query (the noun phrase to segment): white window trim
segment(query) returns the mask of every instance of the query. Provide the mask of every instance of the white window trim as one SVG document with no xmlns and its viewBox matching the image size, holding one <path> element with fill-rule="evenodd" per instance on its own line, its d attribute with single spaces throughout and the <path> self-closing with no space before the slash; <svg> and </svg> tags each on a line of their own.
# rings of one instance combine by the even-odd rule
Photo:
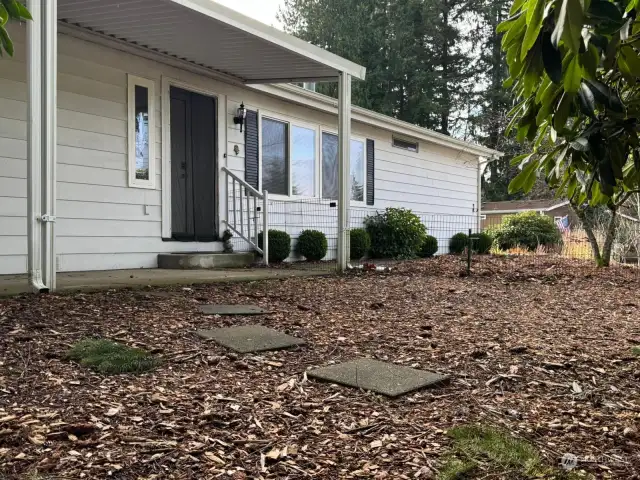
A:
<svg viewBox="0 0 640 480">
<path fill-rule="evenodd" d="M 288 195 L 276 194 L 269 192 L 269 198 L 283 200 L 316 199 L 320 198 L 320 173 L 321 164 L 320 138 L 321 134 L 319 125 L 306 122 L 295 118 L 264 110 L 258 111 L 258 126 L 260 134 L 259 147 L 259 190 L 263 191 L 262 177 L 263 163 L 262 138 L 262 127 L 264 118 L 287 124 L 288 138 L 288 149 L 287 168 L 289 177 L 288 180 Z M 308 196 L 292 195 L 293 186 L 292 181 L 293 170 L 291 166 L 291 156 L 293 149 L 293 142 L 292 129 L 294 126 L 314 131 L 315 135 L 315 158 L 314 181 L 314 189 L 316 193 L 314 196 Z"/>
<path fill-rule="evenodd" d="M 129 187 L 135 188 L 156 189 L 156 130 L 157 126 L 156 121 L 156 109 L 155 82 L 149 79 L 128 75 L 128 114 L 127 118 L 128 128 L 128 167 Z M 148 122 L 149 138 L 149 180 L 136 179 L 135 122 L 135 87 L 138 86 L 148 88 L 149 102 Z"/>
<path fill-rule="evenodd" d="M 350 140 L 350 141 L 357 141 L 362 143 L 364 147 L 364 174 L 363 197 L 363 201 L 357 201 L 350 198 L 350 205 L 355 206 L 367 206 L 367 175 L 368 171 L 367 158 L 367 138 L 352 134 Z M 322 170 L 323 166 L 322 149 L 322 145 L 320 145 L 320 153 L 321 157 L 319 162 L 320 166 L 320 186 L 319 197 L 322 198 Z M 338 132 L 327 128 L 322 128 L 320 135 L 320 143 L 322 140 L 322 134 L 327 133 L 338 137 Z M 332 202 L 337 201 L 337 199 L 333 200 L 323 198 L 323 200 L 332 201 Z"/>
<path fill-rule="evenodd" d="M 392 147 L 395 148 L 411 153 L 418 154 L 420 150 L 420 142 L 414 139 L 404 138 L 393 134 L 392 139 Z M 416 145 L 416 149 L 415 151 L 408 148 L 402 147 L 395 144 L 396 140 L 409 143 L 412 143 Z"/>
</svg>

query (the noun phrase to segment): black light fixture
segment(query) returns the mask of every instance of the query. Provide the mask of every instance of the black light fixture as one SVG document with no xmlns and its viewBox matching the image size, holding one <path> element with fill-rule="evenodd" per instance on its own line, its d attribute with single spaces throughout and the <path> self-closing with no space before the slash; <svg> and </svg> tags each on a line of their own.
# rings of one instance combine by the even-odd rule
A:
<svg viewBox="0 0 640 480">
<path fill-rule="evenodd" d="M 241 103 L 240 107 L 237 109 L 237 113 L 235 117 L 234 118 L 234 124 L 238 125 L 239 123 L 240 127 L 240 132 L 244 131 L 243 130 L 243 126 L 245 122 L 247 112 L 244 103 Z"/>
</svg>

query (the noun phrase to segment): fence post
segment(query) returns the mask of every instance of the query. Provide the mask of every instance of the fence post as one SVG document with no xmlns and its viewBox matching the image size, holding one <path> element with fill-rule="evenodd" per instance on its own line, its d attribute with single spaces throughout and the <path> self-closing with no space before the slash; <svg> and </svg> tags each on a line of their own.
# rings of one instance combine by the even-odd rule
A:
<svg viewBox="0 0 640 480">
<path fill-rule="evenodd" d="M 263 193 L 263 248 L 262 246 L 263 254 L 263 259 L 265 266 L 269 266 L 269 237 L 268 233 L 269 229 L 268 213 L 269 215 L 268 206 L 268 191 L 264 190 Z"/>
<path fill-rule="evenodd" d="M 468 240 L 467 253 L 467 273 L 469 276 L 471 272 L 472 250 L 472 246 L 473 242 L 472 235 L 472 230 L 470 227 L 469 232 Z"/>
</svg>

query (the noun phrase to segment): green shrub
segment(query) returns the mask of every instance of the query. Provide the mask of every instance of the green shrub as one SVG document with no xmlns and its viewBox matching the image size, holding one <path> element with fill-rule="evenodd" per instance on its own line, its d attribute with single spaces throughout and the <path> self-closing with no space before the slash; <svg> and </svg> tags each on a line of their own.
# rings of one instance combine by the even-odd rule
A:
<svg viewBox="0 0 640 480">
<path fill-rule="evenodd" d="M 423 243 L 426 235 L 426 228 L 421 222 L 419 217 L 406 208 L 387 208 L 384 213 L 378 213 L 365 218 L 365 227 L 371 238 L 371 255 L 375 258 L 395 258 L 402 259 L 415 257 Z"/>
<path fill-rule="evenodd" d="M 288 258 L 291 252 L 291 237 L 286 232 L 269 229 L 269 247 L 268 258 L 270 263 L 278 263 L 282 262 Z M 259 248 L 263 249 L 263 232 L 260 232 L 258 236 L 258 244 Z"/>
<path fill-rule="evenodd" d="M 534 252 L 539 245 L 548 246 L 554 246 L 562 244 L 562 237 L 560 231 L 551 217 L 533 212 L 524 212 L 504 217 L 500 225 L 491 230 L 497 246 L 501 249 L 506 250 L 520 246 Z"/>
<path fill-rule="evenodd" d="M 132 348 L 112 341 L 101 339 L 86 339 L 80 341 L 73 345 L 67 355 L 69 359 L 91 368 L 105 374 L 132 373 L 138 373 L 153 370 L 161 361 L 145 351 L 137 348 Z"/>
<path fill-rule="evenodd" d="M 456 234 L 450 239 L 449 246 L 449 252 L 452 254 L 459 254 L 463 253 L 468 246 L 469 242 L 469 236 L 466 234 L 461 232 Z"/>
<path fill-rule="evenodd" d="M 359 260 L 365 256 L 369 251 L 371 247 L 371 239 L 368 233 L 365 229 L 361 228 L 357 228 L 350 231 L 350 260 Z"/>
<path fill-rule="evenodd" d="M 438 243 L 436 238 L 432 236 L 427 235 L 418 253 L 419 256 L 423 258 L 428 258 L 433 257 L 437 253 L 438 249 Z"/>
<path fill-rule="evenodd" d="M 472 244 L 474 252 L 483 255 L 489 253 L 491 249 L 493 244 L 493 240 L 492 236 L 485 232 L 480 233 L 472 235 L 473 242 Z"/>
<path fill-rule="evenodd" d="M 327 239 L 324 233 L 316 230 L 305 230 L 301 232 L 296 245 L 296 249 L 297 253 L 303 256 L 310 261 L 318 261 L 325 257 L 327 253 L 328 247 Z"/>
</svg>

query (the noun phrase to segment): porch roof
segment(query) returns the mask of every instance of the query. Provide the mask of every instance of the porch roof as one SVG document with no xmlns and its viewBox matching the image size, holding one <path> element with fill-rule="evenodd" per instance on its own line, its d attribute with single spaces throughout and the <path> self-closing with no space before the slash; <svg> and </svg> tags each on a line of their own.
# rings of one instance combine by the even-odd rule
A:
<svg viewBox="0 0 640 480">
<path fill-rule="evenodd" d="M 210 0 L 58 0 L 58 18 L 61 22 L 142 47 L 151 51 L 184 60 L 244 83 L 276 83 L 336 80 L 341 71 L 363 80 L 367 69 L 363 67 L 290 35 L 245 16 Z"/>
</svg>

